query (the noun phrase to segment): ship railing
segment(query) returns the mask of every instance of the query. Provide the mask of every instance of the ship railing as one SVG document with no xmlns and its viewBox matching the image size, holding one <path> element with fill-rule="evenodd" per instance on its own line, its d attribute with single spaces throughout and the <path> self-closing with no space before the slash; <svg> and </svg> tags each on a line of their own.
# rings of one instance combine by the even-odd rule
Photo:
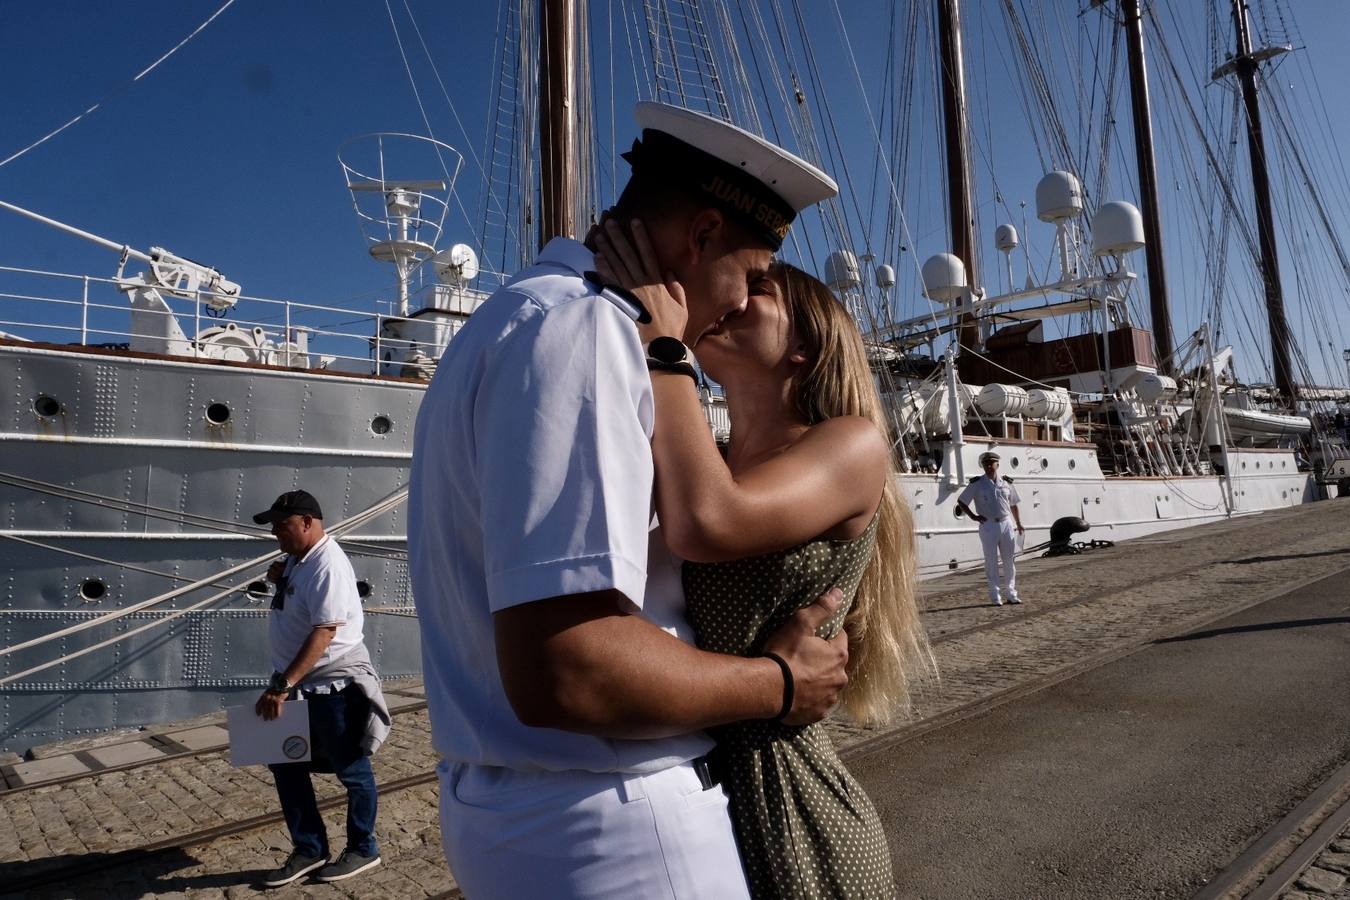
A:
<svg viewBox="0 0 1350 900">
<path fill-rule="evenodd" d="M 434 349 L 388 335 L 382 325 L 399 316 L 355 308 L 241 295 L 233 307 L 222 313 L 213 308 L 211 293 L 158 291 L 167 309 L 138 310 L 135 318 L 143 325 L 133 331 L 131 308 L 126 296 L 127 282 L 110 278 L 0 265 L 0 336 L 28 341 L 124 349 L 151 349 L 162 343 L 161 352 L 198 358 L 232 359 L 291 367 L 366 373 L 378 370 L 382 360 L 405 358 L 424 350 L 434 356 Z M 143 327 L 157 317 L 172 318 L 183 333 L 181 341 L 165 337 L 169 329 Z"/>
</svg>

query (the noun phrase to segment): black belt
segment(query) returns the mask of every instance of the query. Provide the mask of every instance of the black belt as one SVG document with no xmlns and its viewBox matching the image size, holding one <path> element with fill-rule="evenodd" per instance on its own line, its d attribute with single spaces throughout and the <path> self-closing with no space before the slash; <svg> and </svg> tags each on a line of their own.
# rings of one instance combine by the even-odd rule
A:
<svg viewBox="0 0 1350 900">
<path fill-rule="evenodd" d="M 705 755 L 691 760 L 691 764 L 699 779 L 703 790 L 709 790 L 719 784 L 721 780 L 716 774 L 714 766 L 709 756 Z"/>
</svg>

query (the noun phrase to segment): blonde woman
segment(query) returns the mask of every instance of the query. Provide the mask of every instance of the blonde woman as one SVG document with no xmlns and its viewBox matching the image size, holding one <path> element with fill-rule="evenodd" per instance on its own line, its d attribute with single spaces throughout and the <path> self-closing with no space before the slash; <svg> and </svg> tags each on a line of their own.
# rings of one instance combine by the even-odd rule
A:
<svg viewBox="0 0 1350 900">
<path fill-rule="evenodd" d="M 639 328 L 649 351 L 656 411 L 653 445 L 658 516 L 667 545 L 682 558 L 687 613 L 703 649 L 759 656 L 766 635 L 833 585 L 844 593 L 845 604 L 826 628 L 829 636 L 847 629 L 850 655 L 844 705 L 852 717 L 867 723 L 883 722 L 907 708 L 913 679 L 931 663 L 915 602 L 913 533 L 910 512 L 894 484 L 887 430 L 858 330 L 848 313 L 821 282 L 783 262 L 752 276 L 746 304 L 701 335 L 684 335 L 683 290 L 661 273 L 640 221 L 627 234 L 611 219 L 600 230 L 598 263 L 602 276 L 634 292 L 653 319 Z M 862 788 L 844 768 L 822 726 L 793 727 L 762 719 L 716 728 L 715 768 L 727 793 L 752 896 L 890 897 L 894 892 L 887 844 L 879 818 Z M 679 352 L 669 340 L 650 346 L 659 337 L 694 342 L 699 364 L 725 391 L 732 428 L 724 458 L 710 435 L 689 370 L 668 360 Z"/>
</svg>

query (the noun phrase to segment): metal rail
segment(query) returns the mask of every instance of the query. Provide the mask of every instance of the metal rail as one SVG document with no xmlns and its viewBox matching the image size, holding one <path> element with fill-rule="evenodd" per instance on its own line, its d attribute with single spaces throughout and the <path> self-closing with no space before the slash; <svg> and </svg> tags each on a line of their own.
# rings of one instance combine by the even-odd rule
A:
<svg viewBox="0 0 1350 900">
<path fill-rule="evenodd" d="M 1350 762 L 1339 768 L 1311 794 L 1249 847 L 1193 897 L 1192 900 L 1219 900 L 1232 897 L 1243 897 L 1247 900 L 1277 900 L 1302 872 L 1350 823 Z M 1290 850 L 1290 844 L 1311 829 L 1311 833 Z"/>
</svg>

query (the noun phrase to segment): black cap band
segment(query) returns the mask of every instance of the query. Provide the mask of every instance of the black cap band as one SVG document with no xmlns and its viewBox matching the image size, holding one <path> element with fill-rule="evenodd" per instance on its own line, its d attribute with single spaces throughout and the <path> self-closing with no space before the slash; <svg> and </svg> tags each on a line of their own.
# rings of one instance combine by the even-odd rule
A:
<svg viewBox="0 0 1350 900">
<path fill-rule="evenodd" d="M 665 179 L 678 179 L 692 189 L 696 200 L 714 206 L 730 215 L 760 238 L 775 252 L 780 248 L 797 212 L 767 185 L 739 168 L 665 132 L 645 128 L 640 139 L 634 141 L 633 149 L 621 156 L 631 165 L 635 175 L 649 175 Z"/>
</svg>

